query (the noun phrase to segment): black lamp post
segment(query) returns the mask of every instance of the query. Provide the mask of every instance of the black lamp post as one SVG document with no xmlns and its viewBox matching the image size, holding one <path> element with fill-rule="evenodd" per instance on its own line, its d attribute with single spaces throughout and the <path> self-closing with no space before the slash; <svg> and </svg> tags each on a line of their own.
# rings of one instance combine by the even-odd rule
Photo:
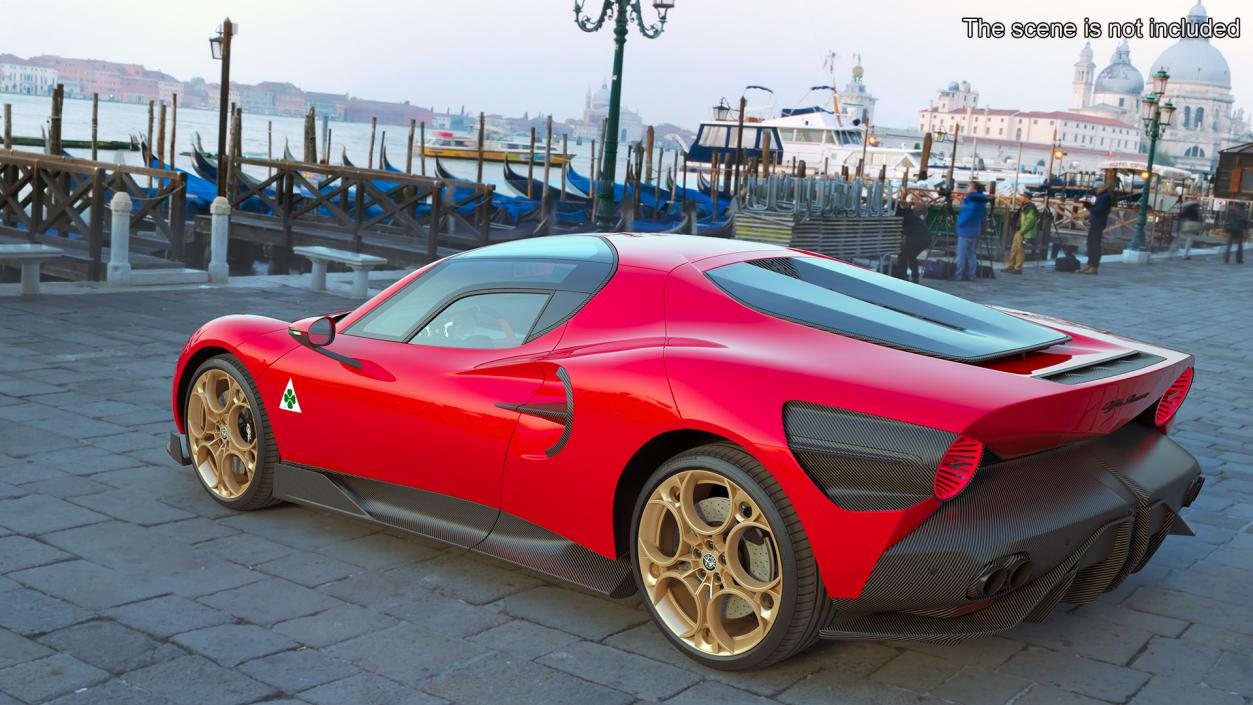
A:
<svg viewBox="0 0 1253 705">
<path fill-rule="evenodd" d="M 1170 75 L 1163 69 L 1159 69 L 1152 77 L 1153 91 L 1143 99 L 1141 117 L 1145 132 L 1149 138 L 1146 172 L 1141 194 L 1135 232 L 1131 241 L 1124 253 L 1124 261 L 1142 264 L 1148 262 L 1148 249 L 1146 235 L 1147 216 L 1150 203 L 1150 187 L 1152 182 L 1155 154 L 1158 140 L 1170 124 L 1175 107 L 1170 100 L 1162 101 Z"/>
<path fill-rule="evenodd" d="M 658 38 L 664 30 L 668 11 L 674 7 L 674 0 L 654 0 L 652 4 L 658 14 L 658 21 L 652 25 L 645 25 L 640 0 L 603 0 L 602 10 L 596 18 L 584 13 L 585 0 L 575 0 L 574 10 L 578 27 L 588 33 L 598 31 L 610 17 L 614 20 L 615 51 L 605 141 L 602 154 L 602 168 L 595 220 L 599 229 L 608 230 L 615 226 L 617 218 L 614 189 L 617 155 L 624 45 L 627 37 L 629 21 L 635 20 L 641 35 L 650 39 Z"/>
<path fill-rule="evenodd" d="M 230 57 L 232 37 L 237 33 L 237 26 L 227 18 L 219 28 L 217 34 L 209 39 L 212 58 L 222 62 L 217 159 L 218 163 L 217 186 L 217 196 L 224 196 L 226 184 L 225 163 L 226 141 L 228 118 L 230 63 Z"/>
</svg>

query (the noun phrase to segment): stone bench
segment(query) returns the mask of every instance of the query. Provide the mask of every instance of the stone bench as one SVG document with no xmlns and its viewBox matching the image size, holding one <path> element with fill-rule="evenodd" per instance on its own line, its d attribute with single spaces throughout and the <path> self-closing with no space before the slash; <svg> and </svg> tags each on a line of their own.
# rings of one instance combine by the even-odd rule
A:
<svg viewBox="0 0 1253 705">
<path fill-rule="evenodd" d="M 326 291 L 326 283 L 327 263 L 332 262 L 345 265 L 353 270 L 353 276 L 351 296 L 355 298 L 366 298 L 368 294 L 368 273 L 370 269 L 387 263 L 386 258 L 320 246 L 296 246 L 291 249 L 296 254 L 308 258 L 312 264 L 311 291 Z"/>
<path fill-rule="evenodd" d="M 10 245 L 0 245 L 0 262 L 19 262 L 21 267 L 21 287 L 20 291 L 23 298 L 33 298 L 38 294 L 40 279 L 40 267 L 43 262 L 63 256 L 64 251 L 58 248 L 39 244 L 12 244 Z"/>
</svg>

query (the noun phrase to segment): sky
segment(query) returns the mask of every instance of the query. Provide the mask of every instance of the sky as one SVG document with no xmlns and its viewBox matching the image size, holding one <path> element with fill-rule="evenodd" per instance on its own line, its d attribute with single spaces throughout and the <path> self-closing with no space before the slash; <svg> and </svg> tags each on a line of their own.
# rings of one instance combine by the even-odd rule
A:
<svg viewBox="0 0 1253 705">
<path fill-rule="evenodd" d="M 210 57 L 207 38 L 226 15 L 241 26 L 234 47 L 232 79 L 245 82 L 289 81 L 307 90 L 347 93 L 363 98 L 410 101 L 420 105 L 511 115 L 552 113 L 559 119 L 580 114 L 588 87 L 597 87 L 610 75 L 613 47 L 610 28 L 589 35 L 574 25 L 573 0 L 332 0 L 57 0 L 55 19 L 50 19 L 46 2 L 7 2 L 0 30 L 0 51 L 25 56 L 43 53 L 141 63 L 185 80 L 200 74 L 214 80 L 221 68 Z M 1002 21 L 1129 21 L 1138 18 L 1179 19 L 1194 0 L 1148 0 L 1095 3 L 1090 0 L 1053 0 L 1047 3 L 893 0 L 854 3 L 831 0 L 677 0 L 662 37 L 645 40 L 633 28 L 626 45 L 623 101 L 651 123 L 672 122 L 692 129 L 723 96 L 735 103 L 746 84 L 772 87 L 780 107 L 797 103 L 808 86 L 826 82 L 822 61 L 829 50 L 837 53 L 838 82 L 846 82 L 855 54 L 861 54 L 868 89 L 879 98 L 878 125 L 911 126 L 936 89 L 954 80 L 969 80 L 981 95 L 980 106 L 1046 110 L 1069 107 L 1073 66 L 1084 39 L 967 39 L 963 16 Z M 1231 64 L 1236 105 L 1253 105 L 1253 38 L 1214 40 Z M 1131 39 L 1131 60 L 1143 71 L 1173 40 Z M 1207 0 L 1209 15 L 1225 22 L 1239 17 L 1248 0 Z M 1107 64 L 1117 40 L 1093 40 L 1097 70 Z"/>
</svg>

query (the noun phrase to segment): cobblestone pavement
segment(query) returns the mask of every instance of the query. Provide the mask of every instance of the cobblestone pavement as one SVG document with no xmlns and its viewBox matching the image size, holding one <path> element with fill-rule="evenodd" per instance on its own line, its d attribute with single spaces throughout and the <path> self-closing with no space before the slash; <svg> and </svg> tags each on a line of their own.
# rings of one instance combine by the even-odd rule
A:
<svg viewBox="0 0 1253 705">
<path fill-rule="evenodd" d="M 200 489 L 191 471 L 174 467 L 163 451 L 171 367 L 186 336 L 202 321 L 227 312 L 257 312 L 290 319 L 345 307 L 347 300 L 288 287 L 47 296 L 32 302 L 0 297 L 0 705 L 22 702 L 226 705 L 255 702 L 355 703 L 676 703 L 885 703 L 1246 705 L 1253 694 L 1253 374 L 1251 370 L 1253 267 L 1227 266 L 1207 257 L 1143 267 L 1108 266 L 1098 278 L 1043 271 L 984 283 L 942 285 L 972 298 L 1062 316 L 1197 353 L 1199 375 L 1175 436 L 1202 459 L 1209 482 L 1188 516 L 1197 538 L 1170 537 L 1149 567 L 1092 606 L 1056 612 L 1044 622 L 954 647 L 907 643 L 823 643 L 799 658 L 761 672 L 733 675 L 696 668 L 665 644 L 636 600 L 614 601 L 584 594 L 525 571 L 412 537 L 289 505 L 243 515 L 222 510 Z"/>
</svg>

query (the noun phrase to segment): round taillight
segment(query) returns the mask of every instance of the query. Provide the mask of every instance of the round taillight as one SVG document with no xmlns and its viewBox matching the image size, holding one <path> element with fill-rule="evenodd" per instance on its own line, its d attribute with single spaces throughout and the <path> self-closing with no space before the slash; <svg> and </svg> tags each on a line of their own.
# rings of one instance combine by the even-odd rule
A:
<svg viewBox="0 0 1253 705">
<path fill-rule="evenodd" d="M 933 484 L 934 496 L 942 502 L 955 498 L 968 486 L 980 464 L 984 450 L 983 443 L 965 436 L 958 436 L 943 455 L 936 472 Z"/>
<path fill-rule="evenodd" d="M 1169 426 L 1179 408 L 1187 396 L 1194 374 L 1193 368 L 1187 368 L 1171 385 L 1162 397 L 1158 404 L 1155 412 L 1154 421 L 1158 427 L 1165 428 Z"/>
</svg>

